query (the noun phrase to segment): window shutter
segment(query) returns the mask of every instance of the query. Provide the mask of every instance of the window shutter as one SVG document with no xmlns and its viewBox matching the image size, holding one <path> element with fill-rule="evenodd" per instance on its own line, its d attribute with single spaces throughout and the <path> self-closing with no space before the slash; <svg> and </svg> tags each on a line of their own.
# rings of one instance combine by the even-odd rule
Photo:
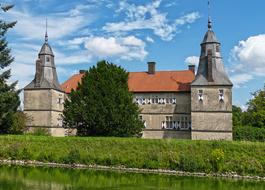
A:
<svg viewBox="0 0 265 190">
<path fill-rule="evenodd" d="M 175 120 L 173 123 L 173 128 L 176 129 L 177 129 L 177 125 Z"/>
<path fill-rule="evenodd" d="M 165 121 L 162 121 L 162 129 L 165 129 Z"/>
</svg>

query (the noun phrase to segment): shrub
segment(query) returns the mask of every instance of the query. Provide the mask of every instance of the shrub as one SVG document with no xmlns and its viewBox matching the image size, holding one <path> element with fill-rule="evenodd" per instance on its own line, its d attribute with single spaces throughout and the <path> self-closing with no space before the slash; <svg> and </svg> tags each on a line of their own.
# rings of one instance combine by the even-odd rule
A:
<svg viewBox="0 0 265 190">
<path fill-rule="evenodd" d="M 26 123 L 28 119 L 26 115 L 22 112 L 20 111 L 15 113 L 14 113 L 11 118 L 11 126 L 9 130 L 9 133 L 12 134 L 22 134 L 27 130 Z"/>
<path fill-rule="evenodd" d="M 224 153 L 222 149 L 214 149 L 211 153 L 211 161 L 213 169 L 213 171 L 217 172 L 220 171 L 221 167 L 222 167 L 223 161 L 225 157 Z"/>
<path fill-rule="evenodd" d="M 265 142 L 265 128 L 261 128 L 246 126 L 235 126 L 233 129 L 233 136 L 234 140 L 247 141 L 258 141 Z"/>
</svg>

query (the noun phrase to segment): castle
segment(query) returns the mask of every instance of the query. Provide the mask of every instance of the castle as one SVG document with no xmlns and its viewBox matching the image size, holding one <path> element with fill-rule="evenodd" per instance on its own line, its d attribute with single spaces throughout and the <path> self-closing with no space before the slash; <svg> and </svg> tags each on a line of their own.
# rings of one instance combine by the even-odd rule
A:
<svg viewBox="0 0 265 190">
<path fill-rule="evenodd" d="M 232 140 L 232 84 L 225 72 L 220 50 L 221 45 L 212 29 L 212 23 L 210 19 L 208 21 L 208 29 L 201 44 L 201 50 L 199 66 L 195 76 L 195 65 L 189 65 L 188 70 L 178 71 L 156 71 L 155 66 L 156 62 L 148 62 L 148 72 L 130 72 L 128 82 L 129 90 L 134 94 L 134 102 L 139 105 L 141 112 L 140 119 L 144 122 L 143 138 L 174 138 L 198 140 L 196 139 L 210 140 L 214 139 L 219 140 L 223 139 L 228 140 Z M 84 70 L 72 76 L 60 86 L 58 80 L 54 60 L 54 55 L 48 41 L 47 32 L 45 38 L 45 42 L 42 47 L 36 62 L 36 72 L 35 77 L 31 83 L 24 88 L 24 112 L 33 119 L 27 123 L 31 131 L 39 127 L 45 127 L 53 136 L 63 136 L 69 134 L 63 127 L 62 117 L 63 105 L 64 100 L 71 91 L 76 88 L 81 79 L 84 74 Z"/>
</svg>

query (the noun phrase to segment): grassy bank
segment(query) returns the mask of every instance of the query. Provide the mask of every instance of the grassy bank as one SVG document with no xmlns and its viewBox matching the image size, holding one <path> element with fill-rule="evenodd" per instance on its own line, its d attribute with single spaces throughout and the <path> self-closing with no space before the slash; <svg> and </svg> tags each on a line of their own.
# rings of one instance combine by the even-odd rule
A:
<svg viewBox="0 0 265 190">
<path fill-rule="evenodd" d="M 169 139 L 163 140 L 151 140 L 131 138 L 81 138 L 77 137 L 65 138 L 57 138 L 42 136 L 0 136 L 0 159 L 29 160 L 36 160 L 44 162 L 70 163 L 93 164 L 112 166 L 120 166 L 136 168 L 167 169 L 195 172 L 204 172 L 208 173 L 213 172 L 235 172 L 241 175 L 254 175 L 265 176 L 265 143 L 253 142 L 234 142 L 212 141 L 185 141 Z"/>
</svg>

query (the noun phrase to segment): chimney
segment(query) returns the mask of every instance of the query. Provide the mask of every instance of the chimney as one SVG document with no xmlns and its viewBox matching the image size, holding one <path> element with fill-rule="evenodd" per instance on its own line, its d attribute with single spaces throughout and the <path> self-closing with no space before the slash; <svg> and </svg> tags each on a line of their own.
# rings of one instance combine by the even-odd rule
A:
<svg viewBox="0 0 265 190">
<path fill-rule="evenodd" d="M 155 74 L 155 64 L 157 63 L 153 62 L 149 62 L 147 63 L 148 65 L 148 74 Z"/>
<path fill-rule="evenodd" d="M 87 70 L 79 70 L 79 74 L 84 74 L 86 71 Z"/>
<path fill-rule="evenodd" d="M 42 73 L 42 64 L 41 66 L 42 62 L 40 59 L 37 59 L 36 62 L 36 71 L 35 78 L 36 86 L 40 86 L 40 82 Z"/>
<path fill-rule="evenodd" d="M 207 53 L 207 78 L 208 82 L 213 82 L 213 76 L 212 73 L 213 75 L 212 70 L 212 50 L 208 50 Z"/>
<path fill-rule="evenodd" d="M 194 73 L 195 73 L 195 65 L 194 64 L 190 64 L 189 66 L 188 64 L 188 69 Z"/>
</svg>

